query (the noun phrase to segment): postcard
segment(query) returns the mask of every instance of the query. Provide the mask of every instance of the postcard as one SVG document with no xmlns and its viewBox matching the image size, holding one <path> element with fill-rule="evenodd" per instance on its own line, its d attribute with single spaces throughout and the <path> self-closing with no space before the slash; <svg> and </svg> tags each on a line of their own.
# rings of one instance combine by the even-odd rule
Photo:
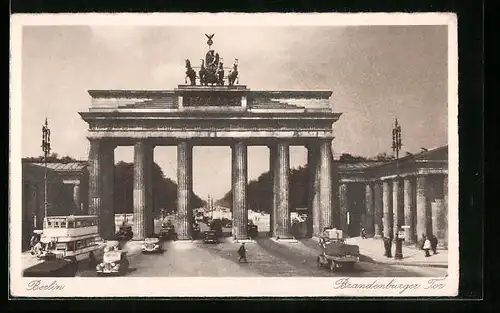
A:
<svg viewBox="0 0 500 313">
<path fill-rule="evenodd" d="M 33 298 L 124 297 L 425 297 L 458 295 L 459 266 L 458 193 L 458 51 L 456 14 L 448 13 L 370 13 L 342 14 L 161 13 L 155 14 L 16 14 L 11 17 L 10 188 L 10 295 Z"/>
</svg>

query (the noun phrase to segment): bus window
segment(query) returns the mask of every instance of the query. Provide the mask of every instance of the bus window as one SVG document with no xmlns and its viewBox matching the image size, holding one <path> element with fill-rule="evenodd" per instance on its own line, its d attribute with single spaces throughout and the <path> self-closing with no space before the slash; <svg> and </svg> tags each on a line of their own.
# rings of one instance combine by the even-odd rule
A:
<svg viewBox="0 0 500 313">
<path fill-rule="evenodd" d="M 62 228 L 66 228 L 66 221 L 64 220 L 62 220 L 60 224 L 60 225 Z"/>
<path fill-rule="evenodd" d="M 52 225 L 52 221 L 48 220 L 47 223 L 48 227 L 51 227 Z"/>
<path fill-rule="evenodd" d="M 67 228 L 74 228 L 74 226 L 75 226 L 73 221 L 68 221 L 67 226 Z"/>
<path fill-rule="evenodd" d="M 77 242 L 76 240 L 76 249 L 80 249 L 83 248 L 84 244 L 82 240 L 78 240 Z"/>
<path fill-rule="evenodd" d="M 54 227 L 58 228 L 59 226 L 59 222 L 58 221 L 54 221 Z"/>
<path fill-rule="evenodd" d="M 67 245 L 67 251 L 73 251 L 71 252 L 75 251 L 75 242 L 68 242 Z"/>
<path fill-rule="evenodd" d="M 77 229 L 79 227 L 81 227 L 81 221 L 77 221 L 76 224 Z"/>
<path fill-rule="evenodd" d="M 66 249 L 66 244 L 64 243 L 57 243 L 55 249 L 56 250 L 61 251 L 65 251 Z"/>
</svg>

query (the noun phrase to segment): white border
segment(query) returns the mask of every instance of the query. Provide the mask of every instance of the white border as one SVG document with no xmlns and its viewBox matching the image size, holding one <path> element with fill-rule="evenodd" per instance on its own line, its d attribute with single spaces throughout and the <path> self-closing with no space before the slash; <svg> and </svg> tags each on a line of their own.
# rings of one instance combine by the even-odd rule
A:
<svg viewBox="0 0 500 313">
<path fill-rule="evenodd" d="M 11 75 L 10 190 L 10 247 L 10 289 L 13 296 L 42 297 L 104 297 L 125 296 L 169 297 L 238 296 L 252 297 L 263 296 L 319 296 L 323 297 L 342 296 L 358 297 L 417 296 L 454 296 L 458 294 L 459 263 L 458 243 L 458 64 L 457 19 L 454 13 L 358 13 L 346 14 L 326 13 L 304 14 L 286 14 L 264 13 L 260 14 L 228 13 L 209 14 L 201 13 L 169 14 L 154 13 L 150 14 L 69 14 L 11 15 Z M 393 284 L 418 284 L 419 288 L 403 291 L 392 289 L 365 289 L 361 288 L 335 289 L 336 278 L 151 278 L 134 278 L 126 277 L 114 279 L 78 278 L 39 279 L 48 285 L 56 279 L 58 285 L 64 285 L 64 289 L 57 291 L 26 291 L 28 284 L 32 279 L 21 277 L 20 255 L 21 247 L 21 217 L 22 213 L 21 180 L 22 175 L 21 166 L 21 79 L 22 29 L 23 25 L 119 25 L 136 26 L 143 25 L 195 26 L 200 24 L 214 26 L 337 26 L 360 25 L 448 25 L 448 71 L 449 79 L 448 88 L 449 192 L 449 260 L 448 277 L 444 278 L 445 286 L 440 290 L 424 289 L 431 278 L 395 278 Z M 380 277 L 378 278 L 348 278 L 351 284 L 388 283 L 394 278 Z M 257 291 L 255 285 L 260 285 Z"/>
</svg>

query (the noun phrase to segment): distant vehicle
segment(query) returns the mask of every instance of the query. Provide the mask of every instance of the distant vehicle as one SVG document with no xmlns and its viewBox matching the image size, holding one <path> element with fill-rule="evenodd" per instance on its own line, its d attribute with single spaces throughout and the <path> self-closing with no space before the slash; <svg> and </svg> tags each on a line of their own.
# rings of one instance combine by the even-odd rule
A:
<svg viewBox="0 0 500 313">
<path fill-rule="evenodd" d="M 192 234 L 193 240 L 195 240 L 199 238 L 200 232 L 201 232 L 200 227 L 198 223 L 194 223 L 193 226 L 192 230 Z"/>
<path fill-rule="evenodd" d="M 221 237 L 223 233 L 222 222 L 220 219 L 213 219 L 210 224 L 210 230 L 215 231 L 217 237 Z"/>
<path fill-rule="evenodd" d="M 118 241 L 108 241 L 106 246 L 103 258 L 103 261 L 96 266 L 96 272 L 98 276 L 109 274 L 113 274 L 124 275 L 128 271 L 129 267 L 129 262 L 127 258 L 127 252 L 120 249 L 120 245 Z"/>
<path fill-rule="evenodd" d="M 159 234 L 160 239 L 165 240 L 177 240 L 177 234 L 174 225 L 169 223 L 165 223 L 163 224 L 162 225 Z"/>
<path fill-rule="evenodd" d="M 44 218 L 43 230 L 40 239 L 41 249 L 34 252 L 38 258 L 47 261 L 58 259 L 66 259 L 72 262 L 78 262 L 87 259 L 94 259 L 103 255 L 103 243 L 98 232 L 98 216 L 72 216 L 53 216 Z"/>
<path fill-rule="evenodd" d="M 206 243 L 217 243 L 219 242 L 217 234 L 217 232 L 213 230 L 209 230 L 204 232 L 204 237 L 203 242 Z"/>
<path fill-rule="evenodd" d="M 150 237 L 152 238 L 146 238 L 142 246 L 142 253 L 159 253 L 163 252 L 162 245 L 162 244 L 159 238 L 155 237 Z"/>
<path fill-rule="evenodd" d="M 128 225 L 123 225 L 121 226 L 120 226 L 119 230 L 115 235 L 116 239 L 119 240 L 130 240 L 134 237 L 133 236 L 132 226 Z"/>
<path fill-rule="evenodd" d="M 247 228 L 247 232 L 248 236 L 252 239 L 254 239 L 258 237 L 258 226 L 253 224 L 248 224 Z"/>
<path fill-rule="evenodd" d="M 339 267 L 353 268 L 355 263 L 359 262 L 359 246 L 346 244 L 344 240 L 342 231 L 335 229 L 324 230 L 323 236 L 320 239 L 321 252 L 317 259 L 317 267 L 328 267 L 331 271 L 335 271 Z"/>
</svg>

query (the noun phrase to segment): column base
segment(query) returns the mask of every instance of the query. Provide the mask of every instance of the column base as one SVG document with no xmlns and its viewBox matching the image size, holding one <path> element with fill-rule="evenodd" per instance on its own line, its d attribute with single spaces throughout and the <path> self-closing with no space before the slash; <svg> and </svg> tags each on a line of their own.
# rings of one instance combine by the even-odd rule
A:
<svg viewBox="0 0 500 313">
<path fill-rule="evenodd" d="M 247 238 L 245 239 L 240 239 L 231 237 L 229 240 L 230 242 L 235 243 L 256 243 L 256 241 L 252 239 Z"/>
<path fill-rule="evenodd" d="M 279 238 L 279 239 L 275 237 L 274 237 L 269 238 L 273 241 L 277 242 L 278 243 L 282 242 L 291 243 L 298 243 L 299 241 L 297 239 L 293 238 Z"/>
</svg>

